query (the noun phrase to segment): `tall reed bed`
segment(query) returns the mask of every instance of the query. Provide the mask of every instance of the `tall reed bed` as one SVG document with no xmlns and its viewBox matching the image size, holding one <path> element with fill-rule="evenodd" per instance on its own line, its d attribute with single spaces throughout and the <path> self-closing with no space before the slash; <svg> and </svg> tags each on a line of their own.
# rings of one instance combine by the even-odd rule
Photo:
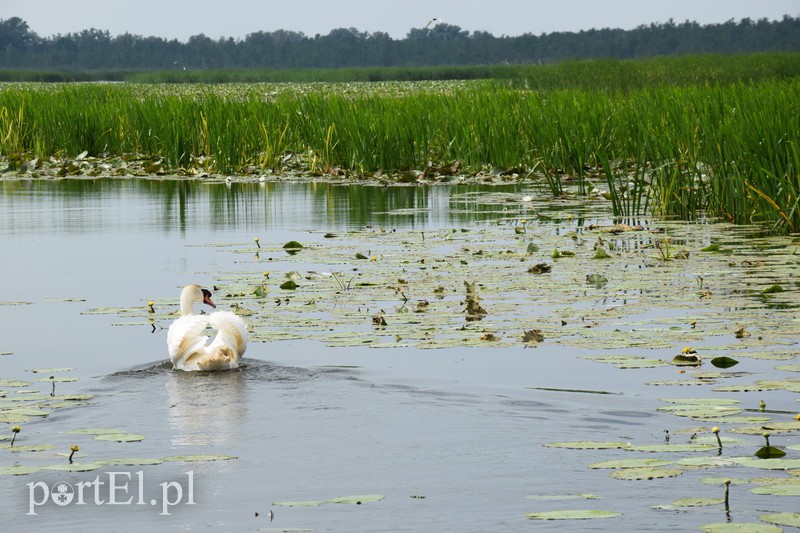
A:
<svg viewBox="0 0 800 533">
<path fill-rule="evenodd" d="M 566 176 L 576 179 L 581 192 L 603 187 L 610 191 L 615 214 L 629 216 L 652 212 L 689 218 L 703 212 L 737 222 L 766 221 L 781 229 L 800 230 L 798 198 L 800 191 L 800 79 L 702 86 L 658 87 L 620 91 L 571 89 L 546 91 L 519 90 L 495 83 L 407 86 L 327 85 L 310 87 L 300 85 L 188 86 L 180 89 L 126 84 L 34 86 L 5 85 L 0 92 L 0 152 L 6 156 L 23 153 L 27 157 L 74 156 L 86 150 L 92 155 L 158 156 L 171 168 L 198 166 L 225 173 L 241 172 L 245 167 L 280 170 L 286 152 L 307 155 L 310 170 L 343 169 L 353 172 L 424 168 L 460 160 L 467 171 L 493 167 L 516 168 L 546 180 L 554 194 L 563 194 Z"/>
</svg>

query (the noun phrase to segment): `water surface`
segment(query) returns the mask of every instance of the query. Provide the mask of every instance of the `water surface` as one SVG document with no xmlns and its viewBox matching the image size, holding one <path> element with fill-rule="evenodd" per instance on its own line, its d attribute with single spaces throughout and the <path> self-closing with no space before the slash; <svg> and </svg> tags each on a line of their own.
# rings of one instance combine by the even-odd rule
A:
<svg viewBox="0 0 800 533">
<path fill-rule="evenodd" d="M 73 531 L 139 530 L 143 525 L 165 529 L 255 530 L 259 528 L 308 528 L 318 531 L 465 531 L 555 529 L 560 524 L 526 521 L 525 512 L 565 508 L 609 508 L 625 513 L 624 527 L 652 531 L 684 530 L 727 519 L 720 506 L 689 512 L 657 512 L 649 507 L 701 492 L 721 496 L 721 489 L 697 484 L 702 472 L 687 472 L 680 478 L 635 482 L 612 481 L 604 471 L 586 469 L 590 462 L 632 455 L 621 451 L 597 455 L 542 447 L 547 442 L 585 439 L 663 442 L 663 429 L 675 426 L 675 418 L 657 411 L 659 397 L 711 394 L 644 386 L 647 381 L 664 378 L 664 369 L 622 371 L 579 358 L 593 352 L 544 343 L 539 347 L 416 349 L 331 348 L 312 340 L 251 343 L 244 368 L 226 373 L 180 373 L 166 365 L 166 331 L 145 326 L 114 327 L 115 316 L 80 314 L 95 307 L 139 307 L 152 298 L 175 297 L 186 282 L 214 283 L 216 273 L 253 269 L 250 258 L 239 260 L 204 243 L 303 242 L 324 242 L 324 233 L 375 228 L 430 231 L 459 227 L 477 229 L 513 218 L 532 218 L 532 211 L 518 205 L 489 205 L 475 200 L 483 194 L 538 192 L 522 186 L 447 186 L 392 188 L 328 184 L 205 184 L 193 181 L 118 180 L 0 181 L 0 239 L 4 255 L 2 301 L 27 304 L 0 306 L 3 330 L 0 347 L 0 378 L 33 379 L 33 368 L 74 367 L 75 383 L 57 383 L 57 392 L 94 394 L 89 405 L 57 410 L 45 419 L 24 423 L 20 441 L 57 444 L 54 451 L 0 455 L 0 466 L 65 462 L 54 454 L 77 442 L 88 459 L 124 457 L 162 457 L 180 454 L 226 454 L 238 460 L 115 468 L 125 472 L 143 471 L 148 496 L 158 496 L 159 484 L 194 474 L 195 506 L 177 505 L 167 517 L 151 505 L 39 507 L 37 516 L 28 516 L 28 482 L 91 481 L 99 472 L 0 476 L 0 510 L 25 530 Z M 754 521 L 761 510 L 795 510 L 796 498 L 762 499 L 742 490 L 733 512 L 736 521 Z M 67 434 L 71 429 L 113 427 L 146 436 L 140 443 L 110 443 Z M 355 494 L 382 494 L 383 501 L 361 505 L 273 506 L 272 501 L 321 500 Z M 595 493 L 601 500 L 542 502 L 527 495 Z M 620 519 L 568 523 L 571 531 L 623 527 Z M 769 401 L 792 406 L 792 393 L 778 392 Z M 557 222 L 541 220 L 542 232 L 566 232 Z M 752 372 L 769 372 L 772 362 L 749 365 Z M 607 394 L 545 390 L 541 388 L 611 392 Z M 50 382 L 33 385 L 48 394 Z"/>
</svg>

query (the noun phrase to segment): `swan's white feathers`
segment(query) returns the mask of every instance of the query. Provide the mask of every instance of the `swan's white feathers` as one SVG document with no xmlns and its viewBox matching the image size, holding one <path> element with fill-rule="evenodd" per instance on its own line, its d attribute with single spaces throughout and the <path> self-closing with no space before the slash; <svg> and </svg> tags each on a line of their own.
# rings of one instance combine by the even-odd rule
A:
<svg viewBox="0 0 800 533">
<path fill-rule="evenodd" d="M 245 353 L 247 346 L 247 327 L 245 321 L 239 316 L 232 312 L 226 311 L 218 311 L 208 315 L 208 322 L 211 328 L 215 329 L 219 332 L 212 345 L 213 346 L 219 341 L 223 342 L 234 350 L 238 358 Z"/>
<path fill-rule="evenodd" d="M 175 368 L 183 370 L 219 370 L 236 368 L 247 347 L 247 327 L 245 321 L 236 314 L 226 311 L 219 311 L 206 315 L 197 315 L 193 313 L 192 304 L 202 300 L 201 286 L 190 285 L 185 288 L 181 296 L 182 316 L 174 321 L 169 327 L 167 341 L 170 358 Z M 209 328 L 218 332 L 210 344 L 207 332 Z"/>
<path fill-rule="evenodd" d="M 187 315 L 177 319 L 169 326 L 167 341 L 169 354 L 172 362 L 177 367 L 186 358 L 192 353 L 203 348 L 207 345 L 209 338 L 204 333 L 209 324 L 207 315 Z"/>
</svg>

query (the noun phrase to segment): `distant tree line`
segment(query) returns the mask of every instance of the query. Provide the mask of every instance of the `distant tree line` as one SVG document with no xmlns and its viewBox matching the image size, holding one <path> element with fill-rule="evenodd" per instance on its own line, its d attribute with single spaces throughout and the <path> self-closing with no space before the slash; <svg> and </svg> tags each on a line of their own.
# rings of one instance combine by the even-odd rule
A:
<svg viewBox="0 0 800 533">
<path fill-rule="evenodd" d="M 468 32 L 457 26 L 443 23 L 427 28 L 412 28 L 404 39 L 394 39 L 384 32 L 366 33 L 353 28 L 334 29 L 326 35 L 307 36 L 303 33 L 283 30 L 250 33 L 244 39 L 222 38 L 215 40 L 201 34 L 190 37 L 187 42 L 129 34 L 111 36 L 107 30 L 89 29 L 74 33 L 40 37 L 19 16 L 0 20 L 0 69 L 94 70 L 101 69 L 163 70 L 238 68 L 396 67 L 492 64 L 525 64 L 572 59 L 609 57 L 621 59 L 662 55 L 800 50 L 800 19 L 785 15 L 781 20 L 752 19 L 705 25 L 688 21 L 678 24 L 673 21 L 643 25 L 631 30 L 603 28 L 585 31 L 498 37 L 483 31 Z"/>
</svg>

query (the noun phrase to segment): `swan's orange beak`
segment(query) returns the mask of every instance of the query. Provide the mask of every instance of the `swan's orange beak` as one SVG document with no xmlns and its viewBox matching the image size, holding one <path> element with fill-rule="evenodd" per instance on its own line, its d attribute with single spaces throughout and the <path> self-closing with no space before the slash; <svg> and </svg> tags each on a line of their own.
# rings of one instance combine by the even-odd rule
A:
<svg viewBox="0 0 800 533">
<path fill-rule="evenodd" d="M 212 308 L 216 308 L 216 306 L 211 299 L 211 292 L 206 289 L 202 289 L 203 297 L 203 303 L 204 303 L 212 307 Z"/>
</svg>

